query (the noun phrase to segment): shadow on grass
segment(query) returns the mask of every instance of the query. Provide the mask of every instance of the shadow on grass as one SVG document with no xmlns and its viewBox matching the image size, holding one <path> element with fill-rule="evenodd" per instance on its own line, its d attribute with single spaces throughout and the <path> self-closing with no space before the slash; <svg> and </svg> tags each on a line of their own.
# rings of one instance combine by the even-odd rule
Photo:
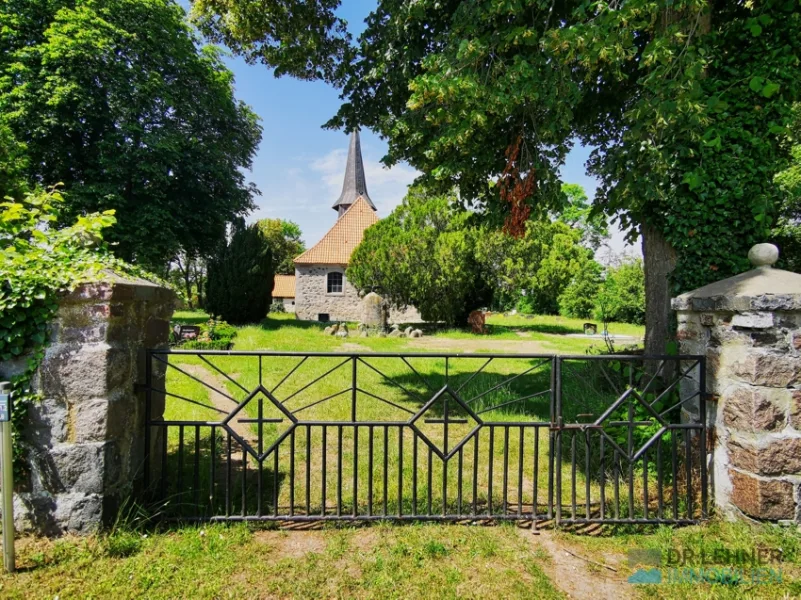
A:
<svg viewBox="0 0 801 600">
<path fill-rule="evenodd" d="M 315 321 L 307 321 L 289 317 L 281 318 L 267 317 L 260 322 L 258 326 L 265 331 L 277 331 L 283 328 L 289 327 L 312 330 L 317 330 L 322 331 L 327 325 L 334 324 Z"/>
</svg>

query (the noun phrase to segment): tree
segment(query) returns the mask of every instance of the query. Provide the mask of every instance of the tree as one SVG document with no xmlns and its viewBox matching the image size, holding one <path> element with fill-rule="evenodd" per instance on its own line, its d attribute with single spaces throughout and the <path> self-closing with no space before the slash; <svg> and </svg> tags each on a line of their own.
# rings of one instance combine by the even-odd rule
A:
<svg viewBox="0 0 801 600">
<path fill-rule="evenodd" d="M 601 287 L 603 269 L 599 263 L 594 260 L 588 260 L 586 264 L 578 271 L 559 297 L 559 312 L 562 316 L 587 319 L 591 317 L 596 307 L 598 297 Z"/>
<path fill-rule="evenodd" d="M 520 303 L 520 307 L 525 313 L 554 314 L 559 311 L 559 297 L 572 280 L 586 267 L 591 258 L 591 252 L 581 245 L 582 233 L 561 221 L 554 221 L 544 218 L 537 220 L 530 220 L 526 223 L 524 236 L 517 238 L 486 226 L 481 229 L 477 239 L 476 250 L 477 260 L 487 272 L 487 279 L 502 295 L 516 297 Z"/>
<path fill-rule="evenodd" d="M 341 66 L 348 63 L 352 54 L 351 38 L 347 31 L 347 23 L 334 14 L 340 4 L 340 0 L 194 0 L 192 13 L 193 19 L 200 29 L 216 43 L 223 43 L 250 62 L 260 61 L 273 69 L 276 77 L 288 74 L 305 80 L 322 79 L 339 82 L 342 75 Z"/>
<path fill-rule="evenodd" d="M 2 121 L 0 116 L 0 202 L 6 198 L 21 199 L 27 188 L 24 176 L 24 172 L 27 166 L 24 146 L 18 142 L 9 128 Z"/>
<path fill-rule="evenodd" d="M 765 238 L 779 196 L 772 177 L 787 165 L 787 130 L 792 102 L 798 98 L 801 84 L 801 12 L 797 3 L 776 0 L 754 3 L 695 0 L 670 1 L 489 3 L 383 0 L 369 18 L 343 89 L 343 105 L 329 126 L 368 126 L 389 138 L 388 164 L 404 160 L 422 171 L 427 186 L 458 187 L 462 201 L 503 219 L 514 232 L 522 235 L 524 219 L 560 205 L 558 169 L 575 137 L 598 148 L 588 166 L 602 181 L 597 198 L 599 205 L 633 235 L 643 233 L 648 307 L 646 350 L 662 354 L 669 330 L 669 300 L 672 295 L 749 268 L 745 256 L 750 245 Z"/>
<path fill-rule="evenodd" d="M 346 276 L 360 292 L 376 291 L 396 307 L 415 306 L 426 321 L 440 321 L 450 325 L 466 325 L 470 312 L 489 303 L 492 295 L 474 252 L 477 241 L 477 230 L 470 224 L 471 216 L 468 212 L 453 209 L 456 198 L 453 194 L 435 195 L 420 187 L 411 188 L 403 202 L 388 216 L 366 230 L 363 241 L 352 254 Z"/>
<path fill-rule="evenodd" d="M 645 284 L 643 264 L 642 259 L 626 260 L 618 266 L 608 269 L 606 276 L 600 290 L 597 301 L 596 317 L 605 321 L 613 321 L 640 324 L 645 323 Z"/>
<path fill-rule="evenodd" d="M 183 288 L 187 303 L 190 310 L 196 307 L 201 308 L 205 306 L 204 293 L 207 265 L 207 258 L 199 255 L 190 255 L 183 251 L 177 254 L 170 263 L 168 278 L 177 288 Z"/>
<path fill-rule="evenodd" d="M 555 215 L 555 217 L 572 227 L 579 229 L 582 234 L 582 243 L 594 251 L 598 249 L 609 234 L 605 215 L 601 212 L 594 211 L 583 187 L 578 184 L 564 183 L 561 188 L 566 197 L 566 202 Z"/>
<path fill-rule="evenodd" d="M 245 227 L 236 227 L 229 243 L 222 244 L 208 263 L 207 292 L 206 306 L 209 313 L 218 316 L 232 324 L 242 324 L 258 322 L 265 318 L 272 300 L 271 294 L 274 282 L 270 245 L 256 224 Z"/>
<path fill-rule="evenodd" d="M 162 271 L 170 259 L 182 250 L 192 256 L 223 240 L 226 223 L 252 209 L 256 187 L 246 182 L 243 170 L 250 168 L 262 131 L 252 110 L 234 98 L 232 73 L 225 67 L 217 49 L 199 46 L 180 6 L 172 0 L 8 0 L 0 5 L 0 125 L 8 128 L 25 152 L 24 176 L 30 186 L 63 182 L 65 203 L 61 218 L 64 224 L 85 213 L 114 209 L 119 223 L 107 236 L 117 256 Z"/>
<path fill-rule="evenodd" d="M 267 239 L 272 251 L 276 274 L 295 275 L 294 258 L 305 251 L 305 245 L 301 239 L 302 234 L 300 228 L 295 222 L 278 219 L 271 219 L 267 218 L 257 222 L 260 229 Z"/>
<path fill-rule="evenodd" d="M 780 247 L 780 266 L 796 272 L 801 272 L 801 104 L 796 104 L 795 109 L 795 122 L 793 128 L 793 136 L 794 144 L 791 151 L 792 159 L 790 166 L 785 170 L 777 174 L 775 180 L 782 194 L 782 199 L 778 212 L 778 217 L 771 233 L 771 239 Z"/>
</svg>

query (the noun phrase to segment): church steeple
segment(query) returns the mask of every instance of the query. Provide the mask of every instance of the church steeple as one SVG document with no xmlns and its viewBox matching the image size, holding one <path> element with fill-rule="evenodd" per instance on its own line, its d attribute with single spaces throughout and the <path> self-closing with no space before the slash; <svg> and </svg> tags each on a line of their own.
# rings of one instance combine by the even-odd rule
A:
<svg viewBox="0 0 801 600">
<path fill-rule="evenodd" d="M 340 217 L 361 195 L 373 210 L 377 210 L 376 209 L 368 194 L 366 186 L 366 181 L 362 156 L 358 129 L 354 129 L 351 135 L 348 155 L 342 192 L 339 198 L 334 204 L 332 208 L 338 211 L 338 217 Z"/>
</svg>

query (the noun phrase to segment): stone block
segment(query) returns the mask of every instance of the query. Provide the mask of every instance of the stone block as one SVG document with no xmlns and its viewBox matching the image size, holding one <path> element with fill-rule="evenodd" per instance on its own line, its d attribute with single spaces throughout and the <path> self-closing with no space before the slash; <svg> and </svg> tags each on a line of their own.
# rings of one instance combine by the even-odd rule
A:
<svg viewBox="0 0 801 600">
<path fill-rule="evenodd" d="M 108 434 L 109 402 L 107 398 L 94 398 L 82 401 L 72 406 L 71 413 L 71 441 L 78 443 L 89 442 L 96 442 L 105 440 Z"/>
<path fill-rule="evenodd" d="M 45 396 L 61 399 L 68 399 L 73 402 L 84 399 L 102 397 L 107 391 L 106 375 L 108 367 L 108 345 L 103 343 L 95 344 L 79 344 L 60 344 L 47 349 L 44 360 L 40 368 L 40 390 Z"/>
<path fill-rule="evenodd" d="M 66 493 L 57 495 L 55 502 L 54 520 L 63 532 L 68 532 L 82 534 L 94 533 L 104 521 L 103 507 L 104 503 L 104 497 L 98 494 Z"/>
<path fill-rule="evenodd" d="M 801 474 L 801 437 L 768 438 L 768 441 L 746 440 L 733 437 L 728 440 L 729 457 L 732 466 L 755 474 L 764 476 Z"/>
<path fill-rule="evenodd" d="M 797 350 L 801 350 L 801 333 L 797 332 L 792 335 L 792 344 L 794 349 Z"/>
<path fill-rule="evenodd" d="M 743 313 L 735 314 L 732 319 L 732 327 L 755 329 L 765 329 L 773 327 L 774 323 L 773 314 L 770 312 L 745 312 Z"/>
<path fill-rule="evenodd" d="M 705 313 L 700 315 L 700 321 L 701 325 L 707 327 L 711 327 L 715 325 L 715 313 Z"/>
<path fill-rule="evenodd" d="M 45 398 L 38 402 L 32 403 L 27 406 L 27 423 L 25 429 L 25 438 L 27 443 L 34 448 L 46 448 L 54 444 L 66 442 L 68 431 L 67 427 L 68 417 L 67 406 L 65 402 L 51 398 Z"/>
<path fill-rule="evenodd" d="M 793 485 L 789 482 L 778 480 L 769 480 L 761 479 L 745 473 L 729 469 L 732 486 L 730 501 L 747 515 L 762 519 L 790 519 L 795 517 L 795 503 L 793 497 Z"/>
<path fill-rule="evenodd" d="M 104 490 L 105 472 L 111 465 L 105 464 L 109 445 L 103 441 L 94 443 L 70 444 L 58 444 L 49 452 L 53 470 L 53 474 L 63 490 L 72 493 L 93 493 L 102 494 Z"/>
<path fill-rule="evenodd" d="M 790 425 L 797 430 L 801 431 L 801 390 L 792 390 L 791 393 L 789 416 Z"/>
<path fill-rule="evenodd" d="M 738 386 L 724 396 L 723 415 L 725 424 L 732 429 L 749 432 L 774 431 L 782 429 L 786 424 L 786 416 L 790 398 L 790 391 L 767 388 L 755 388 L 748 386 Z"/>
<path fill-rule="evenodd" d="M 801 377 L 801 359 L 785 355 L 751 353 L 732 365 L 732 374 L 743 381 L 757 385 L 784 388 L 798 382 Z"/>
</svg>

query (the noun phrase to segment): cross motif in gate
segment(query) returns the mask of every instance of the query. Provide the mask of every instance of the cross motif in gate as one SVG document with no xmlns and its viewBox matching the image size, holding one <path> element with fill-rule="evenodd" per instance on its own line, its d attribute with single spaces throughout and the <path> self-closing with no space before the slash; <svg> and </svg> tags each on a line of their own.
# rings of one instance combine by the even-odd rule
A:
<svg viewBox="0 0 801 600">
<path fill-rule="evenodd" d="M 603 436 L 620 452 L 621 456 L 632 462 L 637 461 L 644 452 L 659 438 L 667 431 L 667 424 L 657 412 L 633 389 L 629 389 L 620 396 L 591 427 L 600 429 Z M 636 428 L 652 426 L 655 421 L 663 426 L 641 447 L 635 451 L 633 446 L 634 432 Z M 621 448 L 612 437 L 604 429 L 608 427 L 623 427 L 627 429 L 627 441 L 625 449 Z M 635 400 L 653 416 L 654 420 L 642 421 L 635 420 L 634 407 Z M 625 404 L 627 405 L 626 421 L 613 421 L 607 420 L 614 412 Z"/>
<path fill-rule="evenodd" d="M 447 460 L 457 452 L 474 434 L 482 426 L 482 421 L 470 407 L 447 384 L 431 398 L 410 421 L 410 424 L 420 438 L 443 460 Z M 438 429 L 435 435 L 429 429 L 428 434 L 420 428 L 424 425 L 442 425 L 441 444 L 431 438 L 440 437 Z M 425 417 L 434 409 L 435 405 L 442 405 L 442 417 Z M 453 435 L 458 436 L 455 445 L 451 443 Z"/>
<path fill-rule="evenodd" d="M 264 386 L 258 385 L 222 422 L 223 426 L 239 444 L 243 446 L 256 460 L 261 461 L 278 445 L 295 426 L 297 420 Z M 254 440 L 232 426 L 234 420 L 238 423 L 249 425 L 255 424 L 258 428 L 256 447 L 254 448 Z M 287 427 L 275 432 L 270 438 L 265 440 L 263 428 L 264 424 L 280 424 L 287 423 Z M 258 416 L 254 418 L 247 415 L 246 406 L 254 402 L 259 402 Z M 272 415 L 263 415 L 265 407 Z"/>
</svg>

